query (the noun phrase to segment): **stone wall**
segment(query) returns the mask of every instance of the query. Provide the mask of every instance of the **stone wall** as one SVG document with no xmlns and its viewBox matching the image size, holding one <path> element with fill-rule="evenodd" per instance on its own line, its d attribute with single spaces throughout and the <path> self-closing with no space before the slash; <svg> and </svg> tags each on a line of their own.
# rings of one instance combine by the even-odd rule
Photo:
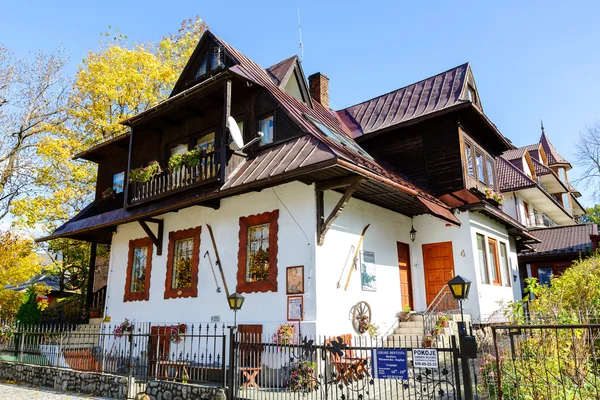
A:
<svg viewBox="0 0 600 400">
<path fill-rule="evenodd" d="M 185 384 L 161 381 L 150 381 L 147 385 L 146 392 L 151 398 L 153 400 L 206 400 L 226 400 L 225 390 L 223 388 L 207 386 L 202 386 L 190 384 Z"/>
<path fill-rule="evenodd" d="M 36 386 L 42 386 L 72 392 L 76 392 L 90 395 L 114 398 L 117 399 L 125 399 L 127 394 L 127 378 L 108 374 L 90 373 L 59 368 L 8 363 L 4 362 L 0 362 L 0 380 L 12 380 Z"/>
</svg>

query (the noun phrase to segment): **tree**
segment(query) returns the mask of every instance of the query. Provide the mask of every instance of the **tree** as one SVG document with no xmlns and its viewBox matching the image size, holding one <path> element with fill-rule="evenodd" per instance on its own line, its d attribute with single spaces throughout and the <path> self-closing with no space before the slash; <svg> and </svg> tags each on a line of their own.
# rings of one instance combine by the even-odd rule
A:
<svg viewBox="0 0 600 400">
<path fill-rule="evenodd" d="M 40 156 L 36 150 L 37 145 L 46 135 L 48 130 L 61 126 L 66 120 L 69 106 L 68 95 L 69 82 L 62 76 L 67 59 L 61 49 L 51 53 L 40 52 L 34 56 L 23 59 L 15 59 L 7 49 L 0 45 L 0 220 L 9 213 L 12 202 L 26 193 L 30 195 L 36 187 L 34 175 L 36 165 L 40 163 Z M 37 186 L 37 190 L 46 191 L 45 187 Z"/>
<path fill-rule="evenodd" d="M 72 106 L 68 111 L 68 119 L 63 124 L 48 126 L 49 133 L 39 144 L 36 155 L 44 161 L 32 170 L 36 184 L 47 189 L 29 197 L 16 200 L 11 210 L 20 224 L 32 227 L 41 225 L 45 231 L 51 231 L 91 202 L 97 173 L 94 164 L 80 160 L 71 160 L 73 155 L 97 143 L 124 133 L 126 129 L 119 122 L 156 104 L 167 96 L 206 27 L 200 17 L 183 22 L 178 33 L 166 36 L 157 43 L 129 44 L 126 37 L 117 31 L 113 34 L 105 34 L 98 51 L 90 51 L 80 66 L 70 97 Z"/>
<path fill-rule="evenodd" d="M 577 142 L 575 146 L 575 152 L 577 160 L 583 171 L 580 177 L 573 182 L 578 183 L 582 183 L 586 189 L 590 187 L 593 191 L 593 195 L 596 200 L 600 200 L 600 121 L 594 125 L 586 127 L 584 131 L 580 134 Z"/>
<path fill-rule="evenodd" d="M 589 207 L 585 209 L 586 213 L 582 216 L 581 215 L 580 222 L 583 223 L 593 223 L 600 224 L 600 204 L 597 204 L 593 207 Z"/>
<path fill-rule="evenodd" d="M 32 240 L 22 236 L 9 232 L 0 232 L 0 289 L 7 285 L 16 285 L 25 282 L 35 275 L 41 272 L 41 257 L 34 252 L 35 246 Z"/>
</svg>

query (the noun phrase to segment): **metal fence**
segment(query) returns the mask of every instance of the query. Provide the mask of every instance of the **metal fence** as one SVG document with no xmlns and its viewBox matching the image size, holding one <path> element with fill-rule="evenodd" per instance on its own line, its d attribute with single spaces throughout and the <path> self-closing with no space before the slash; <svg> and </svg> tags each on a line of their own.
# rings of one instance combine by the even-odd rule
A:
<svg viewBox="0 0 600 400">
<path fill-rule="evenodd" d="M 462 390 L 459 377 L 458 350 L 454 339 L 444 343 L 439 341 L 434 348 L 423 348 L 422 338 L 417 336 L 411 339 L 399 340 L 346 335 L 331 338 L 306 336 L 290 339 L 247 333 L 237 333 L 234 355 L 236 368 L 232 370 L 232 384 L 228 398 L 243 399 L 447 399 L 460 399 Z"/>
<path fill-rule="evenodd" d="M 154 325 L 147 323 L 140 323 L 116 325 L 20 325 L 5 323 L 0 325 L 0 359 L 4 361 L 73 369 L 79 371 L 109 373 L 128 377 L 134 394 L 143 391 L 148 380 L 165 380 L 186 383 L 209 383 L 222 387 L 226 386 L 226 357 L 227 335 L 225 326 L 209 325 Z"/>
<path fill-rule="evenodd" d="M 478 387 L 480 398 L 490 399 L 600 399 L 600 324 L 557 325 L 552 323 L 538 325 L 506 325 L 490 327 L 480 341 L 480 357 L 477 362 L 478 373 L 481 378 Z"/>
</svg>

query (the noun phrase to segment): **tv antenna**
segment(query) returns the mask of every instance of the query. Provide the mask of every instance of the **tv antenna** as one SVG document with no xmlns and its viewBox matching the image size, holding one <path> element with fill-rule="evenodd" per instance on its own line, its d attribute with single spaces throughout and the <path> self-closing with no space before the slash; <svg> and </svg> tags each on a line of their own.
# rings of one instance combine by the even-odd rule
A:
<svg viewBox="0 0 600 400">
<path fill-rule="evenodd" d="M 302 33 L 301 29 L 300 12 L 300 7 L 298 5 L 298 21 L 299 37 L 299 41 L 300 39 L 299 45 L 301 52 L 300 62 L 304 61 L 303 60 L 303 48 Z"/>
</svg>

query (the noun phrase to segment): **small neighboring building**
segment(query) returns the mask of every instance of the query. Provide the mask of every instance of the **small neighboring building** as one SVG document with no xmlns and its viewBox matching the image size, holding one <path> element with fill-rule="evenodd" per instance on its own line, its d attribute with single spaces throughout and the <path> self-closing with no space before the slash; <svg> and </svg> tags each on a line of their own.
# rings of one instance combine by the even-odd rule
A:
<svg viewBox="0 0 600 400">
<path fill-rule="evenodd" d="M 531 245 L 530 251 L 519 253 L 519 261 L 521 278 L 533 277 L 538 279 L 541 284 L 550 284 L 550 276 L 559 276 L 575 261 L 581 258 L 585 258 L 597 250 L 599 237 L 597 224 L 580 224 L 571 226 L 536 229 L 530 231 L 542 242 Z"/>
</svg>

